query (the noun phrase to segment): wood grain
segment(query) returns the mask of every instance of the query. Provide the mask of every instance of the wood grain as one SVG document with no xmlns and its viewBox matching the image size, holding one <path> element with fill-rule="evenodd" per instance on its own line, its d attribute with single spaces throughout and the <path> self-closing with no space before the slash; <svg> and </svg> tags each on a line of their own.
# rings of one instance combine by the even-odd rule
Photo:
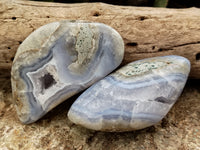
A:
<svg viewBox="0 0 200 150">
<path fill-rule="evenodd" d="M 191 78 L 200 78 L 200 9 L 196 8 L 180 9 L 152 8 L 108 5 L 103 3 L 89 3 L 69 4 L 51 3 L 16 0 L 1 0 L 0 3 L 0 73 L 2 77 L 5 73 L 5 76 L 9 75 L 10 70 L 15 53 L 18 47 L 28 35 L 42 25 L 52 22 L 65 19 L 76 20 L 86 20 L 104 23 L 116 29 L 122 35 L 125 45 L 125 56 L 122 65 L 126 64 L 129 62 L 149 57 L 168 55 L 180 55 L 188 58 L 191 62 L 192 67 L 190 75 Z"/>
</svg>

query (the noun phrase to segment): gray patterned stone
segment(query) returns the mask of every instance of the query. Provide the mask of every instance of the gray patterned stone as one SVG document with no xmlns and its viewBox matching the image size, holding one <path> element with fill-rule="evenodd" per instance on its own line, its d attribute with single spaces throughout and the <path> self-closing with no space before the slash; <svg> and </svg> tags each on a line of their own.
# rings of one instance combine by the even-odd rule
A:
<svg viewBox="0 0 200 150">
<path fill-rule="evenodd" d="M 74 103 L 71 107 L 68 113 L 69 119 L 76 124 L 78 124 L 90 129 L 105 131 L 120 131 L 118 132 L 142 129 L 151 126 L 159 122 L 168 112 L 180 95 L 183 89 L 190 71 L 190 63 L 187 59 L 180 56 L 172 56 L 156 57 L 133 62 L 125 66 L 93 85 L 82 94 Z"/>
<path fill-rule="evenodd" d="M 12 68 L 12 85 L 13 97 L 17 112 L 20 119 L 23 123 L 31 123 L 37 120 L 53 108 L 71 96 L 85 89 L 98 80 L 104 77 L 116 68 L 122 61 L 124 53 L 124 44 L 120 35 L 113 29 L 105 24 L 97 23 L 93 23 L 82 21 L 61 21 L 59 22 L 54 22 L 43 26 L 38 29 L 29 36 L 27 38 L 20 46 L 17 51 Z"/>
</svg>

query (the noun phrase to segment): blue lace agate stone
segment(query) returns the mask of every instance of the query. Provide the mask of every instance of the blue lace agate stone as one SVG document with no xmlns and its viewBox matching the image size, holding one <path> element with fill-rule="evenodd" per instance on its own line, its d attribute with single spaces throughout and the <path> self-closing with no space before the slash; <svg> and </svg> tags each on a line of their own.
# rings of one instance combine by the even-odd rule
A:
<svg viewBox="0 0 200 150">
<path fill-rule="evenodd" d="M 161 120 L 168 112 L 180 95 L 183 89 L 190 71 L 190 63 L 187 59 L 180 56 L 166 56 L 162 57 L 157 57 L 145 59 L 130 63 L 93 85 L 80 96 L 71 107 L 68 113 L 69 119 L 76 124 L 78 124 L 90 129 L 105 131 L 128 131 L 146 128 L 155 124 Z"/>
<path fill-rule="evenodd" d="M 29 36 L 27 38 L 20 46 L 17 51 L 12 68 L 12 87 L 14 103 L 20 120 L 26 124 L 36 121 L 53 108 L 71 96 L 85 89 L 114 70 L 122 61 L 124 53 L 124 44 L 122 39 L 118 32 L 116 32 L 113 28 L 101 23 L 93 23 L 82 21 L 62 21 L 58 22 L 54 22 L 43 26 L 38 29 Z"/>
</svg>

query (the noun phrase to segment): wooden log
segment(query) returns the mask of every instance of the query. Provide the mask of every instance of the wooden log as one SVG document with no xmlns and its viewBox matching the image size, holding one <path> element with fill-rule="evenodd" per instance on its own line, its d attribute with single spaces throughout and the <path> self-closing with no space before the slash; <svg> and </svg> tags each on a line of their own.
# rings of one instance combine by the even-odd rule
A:
<svg viewBox="0 0 200 150">
<path fill-rule="evenodd" d="M 0 5 L 0 77 L 10 75 L 10 70 L 13 58 L 18 47 L 29 34 L 42 25 L 55 21 L 67 19 L 74 20 L 86 20 L 104 23 L 112 27 L 118 31 L 124 39 L 125 47 L 125 56 L 122 65 L 126 64 L 129 62 L 149 57 L 168 55 L 180 55 L 188 58 L 191 62 L 192 67 L 190 75 L 191 78 L 200 78 L 200 9 L 196 8 L 182 9 L 174 9 L 141 7 L 119 6 L 110 5 L 102 3 L 88 3 L 68 4 L 52 3 L 17 0 L 1 0 Z"/>
</svg>

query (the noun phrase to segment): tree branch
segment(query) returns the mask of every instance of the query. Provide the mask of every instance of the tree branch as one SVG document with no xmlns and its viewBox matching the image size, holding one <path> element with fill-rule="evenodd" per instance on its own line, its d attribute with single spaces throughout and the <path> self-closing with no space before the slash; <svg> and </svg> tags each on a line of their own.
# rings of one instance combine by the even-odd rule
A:
<svg viewBox="0 0 200 150">
<path fill-rule="evenodd" d="M 200 9 L 195 8 L 183 9 L 150 8 L 146 7 L 115 6 L 102 3 L 90 3 L 68 4 L 38 2 L 18 0 L 1 0 L 0 3 L 0 71 L 6 69 L 10 70 L 13 58 L 18 47 L 21 43 L 29 34 L 42 25 L 52 22 L 65 19 L 76 20 L 86 20 L 104 23 L 112 27 L 118 31 L 124 39 L 125 45 L 125 56 L 122 65 L 129 63 L 129 62 L 149 57 L 168 55 L 180 55 L 188 58 L 191 62 L 192 68 L 190 76 L 192 78 L 200 78 Z"/>
</svg>

